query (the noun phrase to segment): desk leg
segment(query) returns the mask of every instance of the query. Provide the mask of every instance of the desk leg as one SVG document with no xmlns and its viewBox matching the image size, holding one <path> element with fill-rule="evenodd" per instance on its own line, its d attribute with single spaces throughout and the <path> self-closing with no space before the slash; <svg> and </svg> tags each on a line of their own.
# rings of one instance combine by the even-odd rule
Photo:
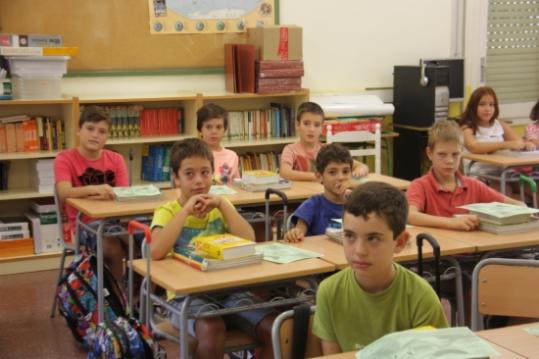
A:
<svg viewBox="0 0 539 359">
<path fill-rule="evenodd" d="M 506 177 L 509 170 L 510 169 L 505 169 L 501 172 L 500 179 L 500 192 L 504 195 L 506 195 Z"/>
<path fill-rule="evenodd" d="M 102 243 L 105 224 L 104 220 L 99 224 L 96 235 L 97 247 L 97 270 L 98 292 L 98 324 L 104 322 L 104 313 L 105 309 L 104 304 L 104 281 L 103 248 Z"/>
<path fill-rule="evenodd" d="M 393 176 L 393 139 L 391 138 L 382 138 L 382 140 L 385 144 L 385 146 L 382 146 L 386 149 L 388 168 L 388 172 L 387 172 L 389 176 Z"/>
<path fill-rule="evenodd" d="M 75 253 L 76 255 L 80 254 L 80 241 L 79 237 L 80 231 L 79 231 L 81 220 L 82 213 L 81 212 L 77 212 L 76 220 L 75 225 L 75 231 L 73 241 L 74 241 L 75 249 L 74 247 Z"/>
<path fill-rule="evenodd" d="M 188 336 L 189 336 L 188 329 L 188 323 L 189 311 L 191 300 L 191 296 L 186 296 L 182 304 L 181 310 L 180 321 L 180 358 L 185 359 L 189 359 Z"/>
</svg>

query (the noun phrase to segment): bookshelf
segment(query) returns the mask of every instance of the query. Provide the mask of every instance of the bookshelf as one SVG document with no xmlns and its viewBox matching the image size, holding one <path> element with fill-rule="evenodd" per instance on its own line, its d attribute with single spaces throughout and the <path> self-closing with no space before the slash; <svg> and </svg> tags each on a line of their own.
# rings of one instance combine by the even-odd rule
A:
<svg viewBox="0 0 539 359">
<path fill-rule="evenodd" d="M 92 105 L 107 106 L 139 106 L 146 109 L 169 108 L 183 108 L 184 133 L 175 135 L 126 137 L 127 138 L 108 138 L 107 147 L 121 153 L 126 160 L 133 185 L 151 183 L 141 180 L 141 159 L 144 146 L 154 144 L 170 144 L 181 139 L 197 136 L 196 121 L 196 111 L 206 103 L 213 102 L 230 111 L 258 110 L 269 108 L 271 103 L 280 103 L 295 110 L 303 102 L 309 100 L 309 91 L 305 89 L 297 92 L 266 94 L 196 93 L 185 93 L 148 96 L 108 97 L 76 97 L 57 99 L 0 101 L 0 117 L 23 114 L 31 116 L 48 116 L 62 119 L 65 132 L 65 143 L 67 148 L 77 145 L 76 132 L 80 115 L 84 106 Z M 27 152 L 0 153 L 0 161 L 10 163 L 8 183 L 8 189 L 0 191 L 0 216 L 21 216 L 27 210 L 32 199 L 44 197 L 52 197 L 54 193 L 40 193 L 32 187 L 32 167 L 38 159 L 56 158 L 57 151 Z M 269 151 L 280 152 L 285 145 L 296 141 L 295 137 L 223 141 L 223 146 L 236 150 L 240 155 L 248 152 L 255 153 Z M 161 188 L 170 188 L 170 181 L 151 182 Z M 134 159 L 129 162 L 129 151 Z"/>
</svg>

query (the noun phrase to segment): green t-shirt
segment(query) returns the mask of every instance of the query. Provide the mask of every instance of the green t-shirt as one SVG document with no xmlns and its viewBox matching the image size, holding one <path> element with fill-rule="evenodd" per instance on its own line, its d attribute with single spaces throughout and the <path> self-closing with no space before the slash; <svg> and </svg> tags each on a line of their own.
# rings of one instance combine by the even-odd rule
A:
<svg viewBox="0 0 539 359">
<path fill-rule="evenodd" d="M 323 340 L 337 342 L 343 352 L 359 349 L 388 333 L 430 325 L 439 328 L 447 327 L 447 322 L 440 302 L 436 294 L 429 284 L 421 277 L 399 265 L 395 263 L 396 275 L 390 286 L 380 293 L 372 294 L 363 290 L 356 281 L 353 270 L 348 267 L 321 282 L 317 292 L 316 309 L 312 332 Z"/>
</svg>

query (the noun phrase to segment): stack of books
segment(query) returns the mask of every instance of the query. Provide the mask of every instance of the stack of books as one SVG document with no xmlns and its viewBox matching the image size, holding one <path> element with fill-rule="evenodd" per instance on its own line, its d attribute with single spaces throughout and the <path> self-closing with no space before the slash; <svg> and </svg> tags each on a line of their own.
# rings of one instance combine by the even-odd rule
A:
<svg viewBox="0 0 539 359">
<path fill-rule="evenodd" d="M 490 203 L 481 203 L 471 204 L 458 207 L 466 209 L 472 214 L 478 215 L 480 219 L 479 229 L 488 232 L 498 234 L 527 232 L 531 230 L 539 229 L 539 219 L 535 216 L 539 211 L 538 209 L 524 207 L 496 202 Z"/>
<path fill-rule="evenodd" d="M 78 53 L 78 47 L 67 47 L 63 46 L 63 35 L 31 34 L 22 34 L 0 33 L 0 55 L 7 56 L 72 56 Z"/>
<path fill-rule="evenodd" d="M 261 60 L 256 62 L 256 75 L 257 93 L 274 93 L 298 91 L 301 90 L 301 81 L 304 74 L 304 68 L 303 61 L 299 60 Z"/>
<path fill-rule="evenodd" d="M 54 159 L 41 159 L 36 161 L 35 168 L 35 173 L 31 177 L 31 181 L 32 185 L 38 192 L 43 193 L 50 193 L 54 192 L 54 183 L 55 185 L 54 176 Z"/>
<path fill-rule="evenodd" d="M 112 189 L 115 195 L 116 201 L 131 201 L 152 200 L 156 200 L 160 199 L 162 194 L 159 188 L 152 184 L 148 185 L 144 185 L 125 187 L 113 187 Z"/>
<path fill-rule="evenodd" d="M 34 249 L 34 253 L 38 254 L 41 253 L 61 251 L 63 245 L 60 233 L 60 227 L 58 224 L 59 217 L 53 198 L 44 198 L 32 201 L 31 204 L 32 211 L 27 213 L 26 216 L 30 222 L 32 230 Z"/>
<path fill-rule="evenodd" d="M 255 170 L 251 171 L 243 171 L 242 178 L 240 183 L 242 188 L 248 191 L 253 192 L 264 191 L 269 188 L 278 189 L 286 189 L 291 187 L 291 183 L 287 180 L 282 178 L 275 172 L 264 170 Z"/>
<path fill-rule="evenodd" d="M 255 252 L 256 243 L 227 233 L 223 234 L 206 236 L 201 236 L 194 239 L 194 245 L 187 247 L 175 247 L 173 257 L 174 258 L 196 269 L 203 271 L 208 271 L 236 267 L 251 264 L 262 263 L 263 255 Z"/>
</svg>

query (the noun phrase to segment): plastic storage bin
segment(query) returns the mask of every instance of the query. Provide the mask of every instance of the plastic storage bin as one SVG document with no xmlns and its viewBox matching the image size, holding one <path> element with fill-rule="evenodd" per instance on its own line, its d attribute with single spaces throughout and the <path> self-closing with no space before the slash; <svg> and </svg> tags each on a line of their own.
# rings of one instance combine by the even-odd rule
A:
<svg viewBox="0 0 539 359">
<path fill-rule="evenodd" d="M 8 56 L 9 67 L 12 78 L 13 90 L 13 98 L 18 99 L 52 99 L 61 97 L 61 79 L 67 71 L 67 62 L 70 56 Z"/>
</svg>

